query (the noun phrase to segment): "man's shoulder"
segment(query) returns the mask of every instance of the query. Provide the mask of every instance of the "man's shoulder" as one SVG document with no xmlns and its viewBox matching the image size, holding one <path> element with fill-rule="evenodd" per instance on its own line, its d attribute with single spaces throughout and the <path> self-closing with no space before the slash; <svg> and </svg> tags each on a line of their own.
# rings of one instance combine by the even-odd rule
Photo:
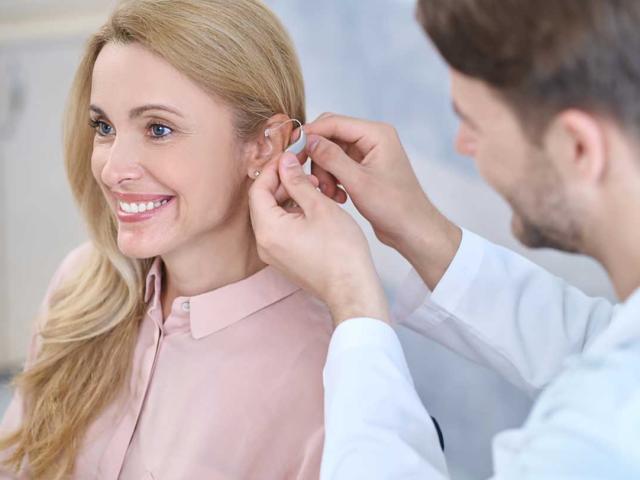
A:
<svg viewBox="0 0 640 480">
<path fill-rule="evenodd" d="M 552 418 L 559 418 L 563 416 L 574 421 L 576 427 L 585 427 L 605 436 L 612 435 L 612 439 L 619 438 L 620 430 L 628 422 L 640 426 L 640 338 L 630 338 L 628 342 L 624 342 L 606 350 L 599 350 L 590 351 L 570 359 L 562 373 L 553 381 L 541 395 L 531 415 L 532 420 L 546 421 Z"/>
<path fill-rule="evenodd" d="M 603 352 L 589 352 L 570 360 L 565 369 L 541 394 L 524 426 L 520 429 L 505 432 L 496 437 L 494 444 L 494 460 L 497 478 L 502 478 L 501 474 L 509 478 L 533 478 L 602 478 L 613 479 L 640 478 L 640 448 L 637 441 L 640 420 L 640 340 Z"/>
</svg>

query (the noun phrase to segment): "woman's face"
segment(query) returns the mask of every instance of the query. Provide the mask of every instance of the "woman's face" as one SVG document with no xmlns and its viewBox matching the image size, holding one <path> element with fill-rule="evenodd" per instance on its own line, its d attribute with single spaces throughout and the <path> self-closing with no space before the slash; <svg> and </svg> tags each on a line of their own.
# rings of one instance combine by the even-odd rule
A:
<svg viewBox="0 0 640 480">
<path fill-rule="evenodd" d="M 92 156 L 92 171 L 118 221 L 118 245 L 123 254 L 137 259 L 167 254 L 221 228 L 241 215 L 246 215 L 247 158 L 234 135 L 231 110 L 211 96 L 165 61 L 138 44 L 110 44 L 103 48 L 96 61 L 93 73 L 90 105 L 90 118 L 96 130 Z"/>
</svg>

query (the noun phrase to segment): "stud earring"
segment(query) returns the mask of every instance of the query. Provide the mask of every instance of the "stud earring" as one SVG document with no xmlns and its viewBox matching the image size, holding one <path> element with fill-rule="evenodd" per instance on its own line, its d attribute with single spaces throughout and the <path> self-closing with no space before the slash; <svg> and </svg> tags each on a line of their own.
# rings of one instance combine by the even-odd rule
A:
<svg viewBox="0 0 640 480">
<path fill-rule="evenodd" d="M 257 178 L 260 176 L 261 172 L 260 170 L 256 170 L 254 173 L 254 177 Z"/>
</svg>

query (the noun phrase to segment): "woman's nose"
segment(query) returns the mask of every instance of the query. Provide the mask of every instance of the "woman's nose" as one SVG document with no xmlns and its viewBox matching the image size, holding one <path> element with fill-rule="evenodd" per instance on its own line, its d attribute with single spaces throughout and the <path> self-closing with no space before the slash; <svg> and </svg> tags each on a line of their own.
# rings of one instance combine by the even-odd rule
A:
<svg viewBox="0 0 640 480">
<path fill-rule="evenodd" d="M 126 145 L 121 139 L 116 139 L 112 145 L 107 155 L 107 159 L 103 167 L 101 174 L 101 179 L 106 186 L 113 188 L 121 184 L 126 181 L 133 181 L 141 179 L 143 174 L 143 169 L 139 161 L 139 153 L 133 144 Z"/>
</svg>

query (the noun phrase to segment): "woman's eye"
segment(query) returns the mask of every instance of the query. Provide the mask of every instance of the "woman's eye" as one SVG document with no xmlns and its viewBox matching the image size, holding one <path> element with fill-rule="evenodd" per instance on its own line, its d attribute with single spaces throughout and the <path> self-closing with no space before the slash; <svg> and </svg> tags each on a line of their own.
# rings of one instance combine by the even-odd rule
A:
<svg viewBox="0 0 640 480">
<path fill-rule="evenodd" d="M 150 126 L 152 135 L 155 138 L 161 138 L 165 137 L 171 133 L 172 133 L 172 131 L 169 127 L 159 124 L 154 124 Z"/>
<path fill-rule="evenodd" d="M 100 129 L 100 133 L 104 135 L 108 135 L 112 133 L 113 132 L 113 128 L 109 125 L 103 122 L 100 122 L 99 129 Z"/>
<path fill-rule="evenodd" d="M 113 132 L 113 128 L 109 125 L 103 121 L 97 120 L 99 121 L 92 121 L 90 124 L 96 131 L 100 136 L 107 136 L 112 134 Z"/>
<path fill-rule="evenodd" d="M 95 130 L 98 135 L 103 137 L 111 135 L 114 133 L 114 129 L 107 123 L 101 120 L 90 121 L 90 126 Z M 150 130 L 152 138 L 156 139 L 163 138 L 167 136 L 174 131 L 170 128 L 161 124 L 153 124 L 148 127 Z"/>
</svg>

